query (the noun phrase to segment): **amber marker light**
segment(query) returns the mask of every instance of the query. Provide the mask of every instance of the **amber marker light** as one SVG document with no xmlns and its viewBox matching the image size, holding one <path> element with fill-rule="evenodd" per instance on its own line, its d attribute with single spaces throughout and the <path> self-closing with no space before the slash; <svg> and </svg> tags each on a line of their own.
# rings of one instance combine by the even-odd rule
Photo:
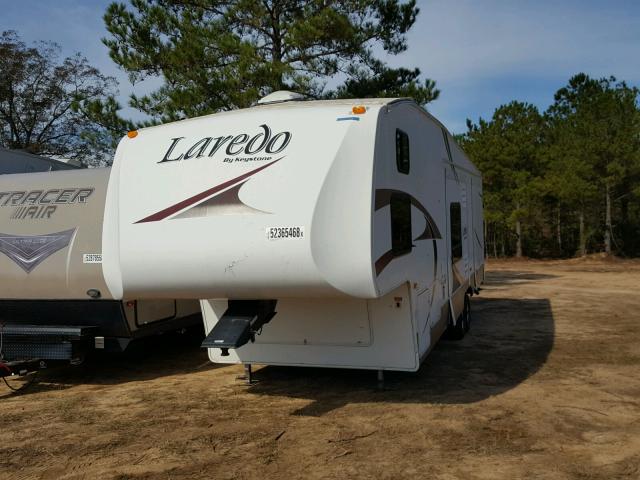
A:
<svg viewBox="0 0 640 480">
<path fill-rule="evenodd" d="M 358 115 L 366 113 L 366 107 L 362 105 L 358 105 L 360 106 L 354 106 L 352 109 L 352 113 Z"/>
<path fill-rule="evenodd" d="M 127 133 L 127 136 L 130 138 L 135 138 L 138 134 L 137 130 L 132 130 Z"/>
</svg>

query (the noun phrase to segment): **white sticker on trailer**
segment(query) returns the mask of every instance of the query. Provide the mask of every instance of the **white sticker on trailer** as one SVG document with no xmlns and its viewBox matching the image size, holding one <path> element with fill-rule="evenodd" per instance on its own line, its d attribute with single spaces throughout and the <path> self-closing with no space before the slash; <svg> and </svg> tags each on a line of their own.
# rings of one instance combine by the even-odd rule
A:
<svg viewBox="0 0 640 480">
<path fill-rule="evenodd" d="M 266 233 L 267 239 L 271 241 L 279 240 L 294 239 L 304 239 L 304 226 L 283 226 L 281 227 L 266 227 Z"/>
<path fill-rule="evenodd" d="M 102 262 L 102 254 L 83 254 L 83 263 L 86 264 L 101 264 Z"/>
</svg>

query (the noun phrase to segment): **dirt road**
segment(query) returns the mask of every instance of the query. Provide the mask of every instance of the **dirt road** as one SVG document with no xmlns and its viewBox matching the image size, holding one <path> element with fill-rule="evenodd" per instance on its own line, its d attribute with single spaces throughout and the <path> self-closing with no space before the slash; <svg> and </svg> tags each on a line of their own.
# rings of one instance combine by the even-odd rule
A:
<svg viewBox="0 0 640 480">
<path fill-rule="evenodd" d="M 461 342 L 441 342 L 417 374 L 387 374 L 387 391 L 375 391 L 375 374 L 368 372 L 264 367 L 255 373 L 259 383 L 249 388 L 236 379 L 242 367 L 214 367 L 197 347 L 197 339 L 186 338 L 170 344 L 160 338 L 141 346 L 125 359 L 99 359 L 74 369 L 48 371 L 26 394 L 11 396 L 0 386 L 0 479 L 42 478 L 47 479 L 315 478 L 552 479 L 640 479 L 640 298 L 640 262 L 591 260 L 586 261 L 490 263 L 487 284 L 480 297 L 474 299 L 472 332 Z"/>
</svg>

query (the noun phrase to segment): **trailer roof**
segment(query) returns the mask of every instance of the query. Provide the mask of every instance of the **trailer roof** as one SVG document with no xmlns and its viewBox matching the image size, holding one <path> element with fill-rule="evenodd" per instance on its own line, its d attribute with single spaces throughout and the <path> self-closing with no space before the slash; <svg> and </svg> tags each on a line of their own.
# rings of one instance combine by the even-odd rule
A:
<svg viewBox="0 0 640 480">
<path fill-rule="evenodd" d="M 37 155 L 21 150 L 13 150 L 0 148 L 0 174 L 11 173 L 43 172 L 47 171 L 77 169 L 81 167 L 75 165 L 47 157 Z"/>
<path fill-rule="evenodd" d="M 451 135 L 446 126 L 412 98 L 408 97 L 395 97 L 391 98 L 363 98 L 343 99 L 321 100 L 301 100 L 279 101 L 271 103 L 261 104 L 257 104 L 247 108 L 225 111 L 202 116 L 185 119 L 145 128 L 150 129 L 164 126 L 180 122 L 193 122 L 208 118 L 243 114 L 250 111 L 258 111 L 263 110 L 271 112 L 279 110 L 307 109 L 320 108 L 334 108 L 340 106 L 351 107 L 359 105 L 375 107 L 403 103 L 411 103 L 417 108 L 443 128 Z"/>
<path fill-rule="evenodd" d="M 329 108 L 339 106 L 353 106 L 357 105 L 372 106 L 382 106 L 405 101 L 415 103 L 412 98 L 375 98 L 353 99 L 317 100 L 299 100 L 276 102 L 264 104 L 257 104 L 247 108 L 218 112 L 212 114 L 180 120 L 159 125 L 143 128 L 150 129 L 165 126 L 172 123 L 184 122 L 199 121 L 205 118 L 238 115 L 251 111 L 263 110 L 272 111 L 287 109 Z"/>
</svg>

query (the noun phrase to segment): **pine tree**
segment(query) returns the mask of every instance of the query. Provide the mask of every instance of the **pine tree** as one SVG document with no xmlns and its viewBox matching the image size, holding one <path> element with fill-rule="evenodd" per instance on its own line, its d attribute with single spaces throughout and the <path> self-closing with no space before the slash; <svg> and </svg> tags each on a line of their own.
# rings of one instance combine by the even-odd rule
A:
<svg viewBox="0 0 640 480">
<path fill-rule="evenodd" d="M 543 132 L 543 119 L 534 105 L 518 102 L 512 102 L 496 109 L 490 122 L 480 119 L 477 125 L 468 120 L 468 130 L 463 142 L 463 147 L 483 173 L 484 185 L 485 215 L 494 236 L 494 249 L 497 254 L 496 242 L 500 241 L 506 253 L 512 251 L 518 257 L 523 256 L 523 247 L 528 230 L 538 221 L 536 217 L 540 200 L 540 190 L 537 184 L 540 174 L 540 150 Z"/>
<path fill-rule="evenodd" d="M 616 209 L 620 208 L 622 224 L 616 225 L 623 230 L 628 223 L 628 203 L 636 194 L 635 188 L 640 180 L 640 128 L 637 99 L 640 92 L 622 82 L 618 82 L 614 77 L 594 79 L 583 73 L 572 76 L 567 85 L 555 93 L 555 100 L 548 112 L 555 132 L 554 161 L 556 168 L 564 172 L 562 188 L 559 192 L 566 199 L 572 198 L 580 219 L 580 241 L 578 252 L 583 255 L 586 251 L 587 234 L 585 227 L 585 221 L 599 229 L 605 253 L 611 254 L 613 250 Z"/>
<path fill-rule="evenodd" d="M 414 23 L 419 11 L 414 1 L 380 0 L 319 1 L 315 0 L 240 0 L 230 1 L 208 0 L 132 0 L 130 6 L 112 2 L 104 17 L 110 37 L 103 40 L 113 60 L 126 71 L 134 82 L 149 77 L 160 77 L 164 83 L 156 91 L 141 97 L 132 97 L 131 104 L 157 121 L 166 121 L 249 106 L 262 96 L 276 90 L 287 89 L 315 98 L 344 96 L 411 95 L 423 104 L 437 97 L 438 92 L 432 80 L 420 80 L 419 69 L 391 69 L 373 55 L 373 47 L 378 45 L 385 53 L 394 55 L 407 50 L 406 34 Z M 343 78 L 345 83 L 334 90 L 327 89 L 327 81 Z"/>
</svg>

